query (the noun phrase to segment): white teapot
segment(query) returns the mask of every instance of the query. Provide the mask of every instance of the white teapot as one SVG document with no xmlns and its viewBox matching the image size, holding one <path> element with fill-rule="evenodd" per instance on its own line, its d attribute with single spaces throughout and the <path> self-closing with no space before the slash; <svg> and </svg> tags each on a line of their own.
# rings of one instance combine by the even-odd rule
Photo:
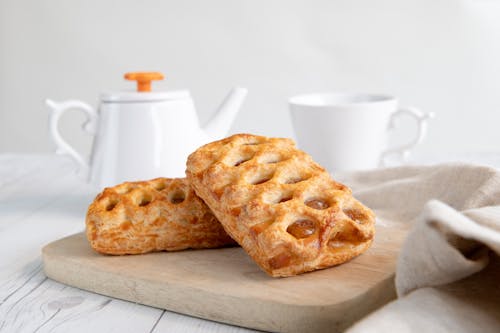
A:
<svg viewBox="0 0 500 333">
<path fill-rule="evenodd" d="M 62 102 L 46 101 L 51 110 L 49 121 L 50 134 L 57 147 L 56 153 L 70 155 L 79 166 L 79 171 L 85 175 L 88 181 L 100 188 L 117 184 L 124 181 L 143 180 L 159 177 L 184 177 L 187 156 L 202 144 L 225 137 L 247 93 L 245 88 L 234 88 L 226 98 L 215 115 L 204 128 L 200 127 L 193 102 L 188 91 L 151 92 L 151 80 L 163 80 L 163 74 L 154 72 L 125 73 L 125 79 L 137 80 L 137 92 L 119 92 L 105 93 L 100 96 L 100 106 L 98 112 L 83 102 L 72 100 Z M 89 162 L 62 138 L 58 129 L 58 122 L 62 114 L 70 109 L 80 109 L 86 113 L 87 119 L 82 128 L 95 137 Z"/>
</svg>

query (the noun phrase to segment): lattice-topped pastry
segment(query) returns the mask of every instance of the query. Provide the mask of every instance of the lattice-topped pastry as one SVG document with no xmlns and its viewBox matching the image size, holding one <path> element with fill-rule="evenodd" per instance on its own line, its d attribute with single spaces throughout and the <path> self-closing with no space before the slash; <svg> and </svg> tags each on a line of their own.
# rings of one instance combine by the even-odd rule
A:
<svg viewBox="0 0 500 333">
<path fill-rule="evenodd" d="M 343 263 L 368 249 L 374 236 L 374 213 L 353 197 L 349 188 L 333 180 L 326 170 L 313 161 L 309 155 L 297 149 L 291 139 L 270 138 L 245 134 L 239 134 L 203 146 L 189 156 L 186 172 L 191 185 L 210 208 L 232 238 L 236 240 L 264 271 L 273 276 L 290 276 Z"/>
<path fill-rule="evenodd" d="M 92 247 L 99 252 L 109 254 L 135 254 L 166 250 L 170 251 L 191 248 L 213 248 L 227 245 L 236 244 L 228 235 L 203 201 L 197 196 L 189 185 L 187 179 L 176 179 L 159 178 L 148 181 L 134 182 L 128 182 L 106 189 L 98 195 L 88 209 L 86 220 L 86 235 Z"/>
</svg>

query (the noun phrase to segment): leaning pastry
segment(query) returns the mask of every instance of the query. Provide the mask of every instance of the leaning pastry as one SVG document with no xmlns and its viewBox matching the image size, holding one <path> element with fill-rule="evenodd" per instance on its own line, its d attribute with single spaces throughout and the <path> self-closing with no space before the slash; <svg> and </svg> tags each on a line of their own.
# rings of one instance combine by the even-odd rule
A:
<svg viewBox="0 0 500 333">
<path fill-rule="evenodd" d="M 308 154 L 297 149 L 291 139 L 272 138 L 243 134 L 239 134 L 203 146 L 189 156 L 187 164 L 187 177 L 198 196 L 202 198 L 233 239 L 237 241 L 261 268 L 272 276 L 290 276 L 343 263 L 367 250 L 371 244 L 374 236 L 374 213 L 354 198 L 349 188 L 333 180 L 327 171 L 312 160 Z"/>
<path fill-rule="evenodd" d="M 171 251 L 192 248 L 215 248 L 236 243 L 229 237 L 215 217 L 201 199 L 197 197 L 189 185 L 187 179 L 178 179 L 158 178 L 148 181 L 128 182 L 106 189 L 96 197 L 89 207 L 86 218 L 86 234 L 91 247 L 98 252 L 108 254 L 136 254 L 157 251 Z"/>
</svg>

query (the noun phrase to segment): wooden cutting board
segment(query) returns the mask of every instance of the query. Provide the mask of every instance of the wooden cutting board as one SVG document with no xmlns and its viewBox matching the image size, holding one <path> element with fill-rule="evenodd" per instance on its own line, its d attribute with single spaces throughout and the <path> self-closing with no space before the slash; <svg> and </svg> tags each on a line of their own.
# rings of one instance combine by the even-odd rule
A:
<svg viewBox="0 0 500 333">
<path fill-rule="evenodd" d="M 333 332 L 342 331 L 356 321 L 395 297 L 393 280 L 397 255 L 407 231 L 395 227 L 377 226 L 376 238 L 371 248 L 364 254 L 342 265 L 289 278 L 272 278 L 260 270 L 241 248 L 231 248 L 157 253 L 129 256 L 106 256 L 95 253 L 88 244 L 83 233 L 78 234 L 53 242 L 43 248 L 44 269 L 47 276 L 62 283 L 101 294 L 211 320 L 262 330 L 286 332 Z"/>
</svg>

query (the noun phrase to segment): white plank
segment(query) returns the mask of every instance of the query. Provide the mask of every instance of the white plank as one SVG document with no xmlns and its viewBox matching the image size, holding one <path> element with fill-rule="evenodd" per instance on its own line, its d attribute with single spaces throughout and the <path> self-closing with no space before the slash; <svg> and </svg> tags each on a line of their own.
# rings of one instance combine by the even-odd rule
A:
<svg viewBox="0 0 500 333">
<path fill-rule="evenodd" d="M 32 175 L 18 179 L 17 183 L 9 184 L 0 188 L 0 217 L 0 251 L 11 254 L 0 259 L 0 301 L 15 288 L 26 282 L 18 276 L 26 276 L 23 269 L 29 269 L 29 263 L 39 256 L 41 247 L 52 240 L 80 231 L 84 228 L 84 218 L 87 206 L 94 196 L 93 189 L 80 182 L 68 171 L 70 169 L 60 166 L 65 162 L 55 158 L 46 158 L 42 161 L 50 168 L 42 167 L 47 171 L 40 172 L 36 178 L 32 179 Z M 21 159 L 25 163 L 36 165 L 37 158 Z M 11 169 L 19 163 L 12 163 Z M 14 191 L 15 196 L 11 196 Z"/>
<path fill-rule="evenodd" d="M 14 154 L 2 154 L 0 157 L 0 190 L 10 185 L 15 183 L 24 177 L 31 174 L 36 174 L 36 171 L 41 169 L 43 163 L 47 161 L 47 156 L 20 155 Z"/>
<path fill-rule="evenodd" d="M 46 276 L 42 272 L 42 266 L 39 258 L 34 262 L 35 266 L 35 270 L 31 270 L 33 265 L 29 265 L 30 267 L 23 272 L 25 272 L 24 276 L 20 276 L 19 280 L 24 281 L 17 286 L 15 284 L 10 288 L 5 288 L 6 293 L 2 298 L 0 305 L 0 331 L 14 331 L 9 323 L 9 318 L 17 317 L 16 308 L 22 302 L 24 298 L 40 286 L 43 282 L 47 280 Z M 4 287 L 2 285 L 2 291 L 4 291 Z"/>
<path fill-rule="evenodd" d="M 4 281 L 0 282 L 0 306 L 6 302 L 12 297 L 16 297 L 16 293 L 21 292 L 20 290 L 41 272 L 42 268 L 42 262 L 37 258 L 20 269 L 15 271 L 11 272 L 10 276 L 4 279 Z"/>
<path fill-rule="evenodd" d="M 205 332 L 224 333 L 233 333 L 256 332 L 260 332 L 258 331 L 224 324 L 202 319 L 179 314 L 175 313 L 176 312 L 163 311 L 162 315 L 155 324 L 154 328 L 150 333 L 173 332 L 180 332 L 201 333 Z"/>
<path fill-rule="evenodd" d="M 14 183 L 4 186 L 0 188 L 0 230 L 4 230 L 17 223 L 17 221 L 34 214 L 45 206 L 58 199 L 64 196 L 71 195 L 84 195 L 87 202 L 98 191 L 78 180 L 69 170 L 62 167 L 58 164 L 54 164 L 47 168 L 43 168 L 37 171 L 37 174 L 30 174 L 18 180 Z M 84 203 L 81 207 L 85 207 Z"/>
<path fill-rule="evenodd" d="M 68 194 L 59 196 L 30 215 L 12 221 L 7 225 L 1 225 L 0 240 L 0 249 L 1 253 L 10 253 L 10 256 L 4 256 L 0 261 L 0 283 L 14 271 L 18 270 L 39 255 L 41 247 L 51 241 L 84 229 L 84 220 L 88 202 L 91 201 L 91 195 L 80 193 L 77 188 L 76 192 L 68 192 L 75 189 L 68 184 L 60 188 L 65 188 Z M 13 253 L 12 249 L 16 249 Z"/>
<path fill-rule="evenodd" d="M 50 173 L 54 171 L 60 171 L 69 174 L 75 174 L 75 164 L 66 158 L 61 156 L 49 155 L 0 155 L 0 194 L 7 192 L 16 187 L 23 192 L 25 187 L 19 187 L 18 185 L 35 180 L 44 179 L 44 173 Z"/>
<path fill-rule="evenodd" d="M 157 319 L 162 314 L 161 310 L 110 298 L 63 285 L 49 279 L 40 271 L 11 296 L 0 305 L 0 332 L 133 332 L 146 332 L 150 331 Z"/>
</svg>

